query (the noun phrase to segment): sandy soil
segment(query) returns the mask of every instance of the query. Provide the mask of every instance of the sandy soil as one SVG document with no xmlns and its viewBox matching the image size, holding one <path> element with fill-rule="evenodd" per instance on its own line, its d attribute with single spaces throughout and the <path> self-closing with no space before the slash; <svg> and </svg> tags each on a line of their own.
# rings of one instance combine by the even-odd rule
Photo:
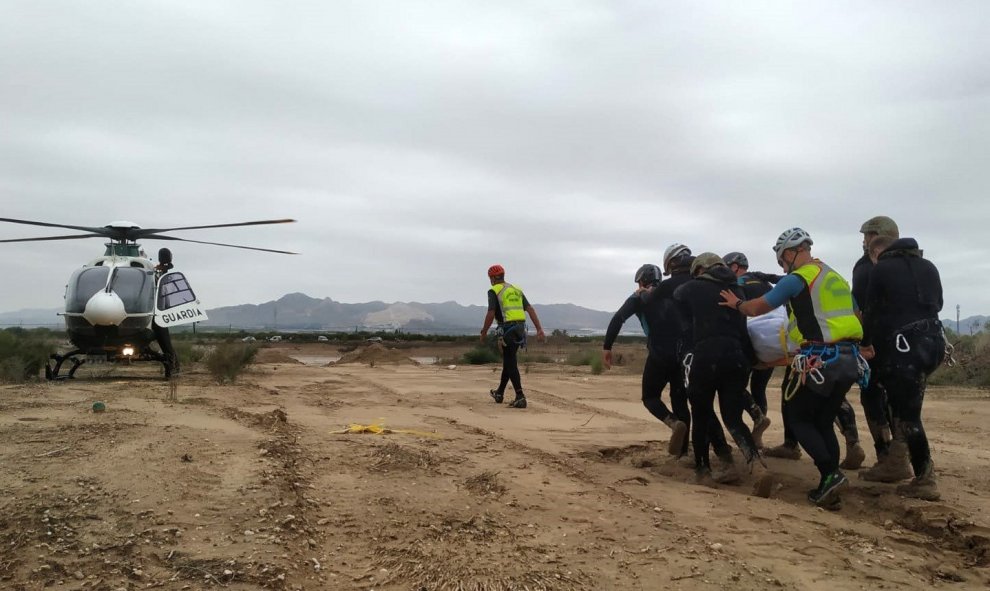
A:
<svg viewBox="0 0 990 591">
<path fill-rule="evenodd" d="M 832 514 L 810 506 L 804 496 L 816 473 L 809 461 L 768 460 L 781 483 L 771 500 L 749 497 L 749 483 L 711 488 L 694 484 L 691 468 L 664 454 L 668 430 L 649 416 L 639 402 L 639 375 L 627 368 L 593 377 L 588 369 L 535 363 L 523 377 L 531 405 L 525 411 L 494 404 L 486 393 L 498 377 L 493 367 L 398 364 L 303 364 L 265 356 L 234 385 L 218 387 L 202 369 L 187 370 L 179 380 L 178 402 L 166 402 L 170 390 L 151 366 L 81 372 L 88 379 L 29 386 L 0 386 L 0 589 L 335 589 L 384 590 L 815 589 L 985 589 L 990 583 L 990 450 L 990 396 L 985 390 L 933 389 L 925 405 L 944 500 L 935 504 L 899 498 L 891 486 L 855 480 L 841 511 Z M 394 431 L 382 434 L 342 434 L 347 425 L 378 423 Z M 321 351 L 289 346 L 280 352 L 315 360 Z M 770 444 L 781 440 L 779 413 L 771 413 L 775 423 L 765 437 Z M 91 412 L 95 400 L 106 402 L 106 413 Z"/>
</svg>

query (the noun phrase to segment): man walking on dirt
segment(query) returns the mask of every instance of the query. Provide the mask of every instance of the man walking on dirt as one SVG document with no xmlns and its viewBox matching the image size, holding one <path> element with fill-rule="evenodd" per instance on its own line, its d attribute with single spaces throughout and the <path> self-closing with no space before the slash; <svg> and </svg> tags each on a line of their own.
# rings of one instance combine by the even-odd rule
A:
<svg viewBox="0 0 990 591">
<path fill-rule="evenodd" d="M 894 239 L 881 235 L 873 240 L 870 247 L 877 259 L 870 276 L 864 314 L 865 343 L 874 345 L 876 355 L 872 365 L 889 399 L 898 433 L 897 439 L 907 443 L 914 477 L 909 484 L 898 487 L 897 492 L 905 496 L 927 500 L 939 500 L 929 445 L 921 418 L 922 405 L 928 376 L 940 366 L 945 356 L 946 347 L 942 325 L 938 317 L 943 305 L 942 287 L 937 267 L 923 257 L 917 242 L 913 238 Z M 892 476 L 885 481 L 895 481 Z"/>
<path fill-rule="evenodd" d="M 894 482 L 908 478 L 912 475 L 907 459 L 908 455 L 907 444 L 893 433 L 890 423 L 890 407 L 887 395 L 879 379 L 879 371 L 871 371 L 869 383 L 866 387 L 861 389 L 861 402 L 870 432 L 873 439 L 878 462 L 871 468 L 860 473 L 861 478 L 869 481 Z M 874 258 L 869 251 L 874 240 L 880 237 L 885 238 L 885 247 L 899 238 L 899 229 L 894 220 L 885 216 L 875 216 L 862 224 L 860 231 L 863 235 L 863 255 L 854 265 L 852 279 L 853 296 L 862 309 L 866 309 L 871 274 L 875 264 Z M 870 362 L 872 368 L 876 360 Z"/>
<path fill-rule="evenodd" d="M 665 313 L 665 301 L 656 299 L 647 304 L 640 299 L 640 290 L 655 289 L 661 282 L 661 270 L 657 265 L 645 264 L 637 271 L 634 278 L 638 286 L 637 291 L 630 295 L 612 318 L 607 329 L 603 345 L 603 364 L 608 370 L 612 365 L 612 346 L 624 322 L 634 315 L 638 318 L 647 339 L 648 354 L 642 377 L 642 403 L 650 413 L 670 428 L 672 432 L 667 451 L 672 455 L 680 455 L 687 440 L 688 430 L 686 423 L 678 419 L 663 402 L 661 395 L 669 380 L 667 369 L 664 363 L 665 351 L 675 350 L 680 334 L 680 323 L 670 324 L 670 313 Z"/>
<path fill-rule="evenodd" d="M 773 248 L 780 266 L 787 274 L 770 292 L 754 300 L 743 300 L 730 290 L 722 290 L 723 305 L 734 308 L 746 316 L 759 316 L 786 303 L 789 314 L 789 335 L 792 342 L 801 343 L 784 383 L 784 412 L 800 445 L 812 458 L 820 473 L 820 483 L 807 495 L 810 501 L 823 508 L 836 509 L 841 506 L 839 492 L 849 481 L 839 468 L 840 450 L 833 424 L 848 391 L 862 376 L 863 361 L 858 347 L 863 331 L 849 285 L 840 275 L 811 254 L 812 238 L 803 229 L 795 227 L 787 230 L 779 236 Z"/>
<path fill-rule="evenodd" d="M 498 388 L 490 390 L 490 394 L 496 403 L 502 403 L 506 386 L 511 382 L 515 392 L 515 399 L 509 403 L 509 407 L 523 409 L 527 407 L 527 402 L 522 388 L 517 356 L 519 348 L 525 347 L 527 333 L 525 321 L 527 312 L 536 327 L 538 340 L 543 341 L 545 337 L 543 329 L 537 314 L 520 288 L 505 282 L 505 269 L 497 263 L 489 268 L 488 274 L 492 287 L 488 292 L 488 310 L 480 334 L 480 341 L 484 343 L 493 321 L 497 322 L 498 327 L 496 331 L 503 358 L 503 366 Z"/>
</svg>

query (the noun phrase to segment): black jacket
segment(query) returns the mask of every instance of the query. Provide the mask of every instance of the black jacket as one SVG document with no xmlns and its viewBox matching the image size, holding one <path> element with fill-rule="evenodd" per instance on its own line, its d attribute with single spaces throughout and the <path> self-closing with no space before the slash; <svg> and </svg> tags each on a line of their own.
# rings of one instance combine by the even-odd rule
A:
<svg viewBox="0 0 990 591">
<path fill-rule="evenodd" d="M 651 315 L 649 320 L 650 334 L 649 343 L 651 352 L 658 354 L 679 356 L 679 352 L 682 346 L 681 341 L 687 330 L 687 325 L 679 308 L 673 298 L 674 292 L 682 285 L 691 280 L 689 273 L 677 271 L 652 290 L 643 292 L 639 296 L 643 309 L 656 310 L 656 316 Z"/>
<path fill-rule="evenodd" d="M 861 309 L 865 308 L 868 295 L 868 290 L 870 275 L 874 265 L 869 256 L 865 254 L 855 263 L 852 274 L 852 294 L 857 304 Z"/>
<path fill-rule="evenodd" d="M 746 300 L 756 299 L 763 296 L 772 289 L 773 285 L 780 281 L 782 277 L 778 275 L 768 274 L 757 272 L 748 272 L 738 278 L 738 282 L 742 288 Z"/>
<path fill-rule="evenodd" d="M 662 355 L 666 352 L 675 352 L 678 339 L 680 338 L 680 324 L 675 318 L 673 323 L 669 319 L 670 301 L 659 298 L 643 298 L 638 294 L 633 294 L 628 297 L 620 308 L 613 316 L 606 332 L 603 349 L 610 350 L 623 324 L 634 315 L 637 317 L 648 339 L 647 347 L 651 355 Z M 653 289 L 659 289 L 659 285 Z"/>
<path fill-rule="evenodd" d="M 898 330 L 908 324 L 922 319 L 937 319 L 943 305 L 943 293 L 938 271 L 934 264 L 922 257 L 922 252 L 913 238 L 901 238 L 883 252 L 870 273 L 864 313 L 864 343 L 869 344 L 881 344 L 893 339 Z"/>
<path fill-rule="evenodd" d="M 721 337 L 736 340 L 748 358 L 752 359 L 753 353 L 747 330 L 745 317 L 734 309 L 720 305 L 723 300 L 720 294 L 722 290 L 729 289 L 742 299 L 744 293 L 735 276 L 727 267 L 719 265 L 713 267 L 707 272 L 677 288 L 673 296 L 687 322 L 688 329 L 685 335 L 686 350 L 693 350 L 700 344 L 711 338 Z"/>
</svg>

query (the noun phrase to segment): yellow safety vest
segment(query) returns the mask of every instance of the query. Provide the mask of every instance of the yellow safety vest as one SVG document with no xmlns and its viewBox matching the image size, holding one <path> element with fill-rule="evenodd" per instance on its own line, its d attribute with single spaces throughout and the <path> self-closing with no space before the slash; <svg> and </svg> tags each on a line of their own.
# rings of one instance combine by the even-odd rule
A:
<svg viewBox="0 0 990 591">
<path fill-rule="evenodd" d="M 855 314 L 853 300 L 849 284 L 835 271 L 820 261 L 815 260 L 793 271 L 805 281 L 807 289 L 789 302 L 788 308 L 789 316 L 788 333 L 791 340 L 797 343 L 802 343 L 810 341 L 830 343 L 845 341 L 860 341 L 864 335 L 861 323 Z M 802 334 L 801 326 L 809 335 Z"/>
<path fill-rule="evenodd" d="M 502 314 L 503 322 L 512 322 L 525 321 L 526 315 L 523 304 L 523 293 L 521 289 L 508 283 L 500 283 L 492 286 L 492 289 L 496 294 Z"/>
</svg>

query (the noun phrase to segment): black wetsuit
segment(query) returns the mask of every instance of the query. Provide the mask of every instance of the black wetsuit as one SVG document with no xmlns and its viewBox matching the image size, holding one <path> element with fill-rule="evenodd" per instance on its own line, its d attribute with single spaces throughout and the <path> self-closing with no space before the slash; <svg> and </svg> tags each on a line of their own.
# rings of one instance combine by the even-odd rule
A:
<svg viewBox="0 0 990 591">
<path fill-rule="evenodd" d="M 648 356 L 644 367 L 642 379 L 642 402 L 649 412 L 659 420 L 666 421 L 672 414 L 661 398 L 662 391 L 671 380 L 665 362 L 669 351 L 675 351 L 680 334 L 680 325 L 667 309 L 668 302 L 660 299 L 651 299 L 647 302 L 642 299 L 639 294 L 633 294 L 627 298 L 621 307 L 613 316 L 606 332 L 603 349 L 610 350 L 623 324 L 634 315 L 638 318 L 647 338 Z"/>
<path fill-rule="evenodd" d="M 888 452 L 889 442 L 885 439 L 884 434 L 890 423 L 890 412 L 886 393 L 879 381 L 879 371 L 871 370 L 869 383 L 866 387 L 860 389 L 860 399 L 878 458 Z M 861 308 L 865 308 L 868 295 L 870 278 L 874 265 L 868 255 L 864 254 L 854 265 L 852 277 L 852 291 L 854 299 Z M 870 361 L 871 368 L 875 363 Z M 841 411 L 838 418 L 842 418 Z"/>
<path fill-rule="evenodd" d="M 499 328 L 497 332 L 501 340 L 501 346 L 503 361 L 503 365 L 497 392 L 503 394 L 510 380 L 517 398 L 524 396 L 521 384 L 521 378 L 518 366 L 518 349 L 526 344 L 526 326 L 525 321 L 505 322 L 498 299 L 498 295 L 491 288 L 488 292 L 488 311 L 494 311 L 495 320 Z M 523 293 L 523 309 L 528 310 L 531 306 Z"/>
<path fill-rule="evenodd" d="M 674 301 L 673 295 L 677 288 L 691 280 L 688 269 L 673 269 L 670 278 L 661 282 L 654 290 L 643 292 L 640 296 L 645 307 L 660 304 L 664 317 L 663 323 L 653 333 L 662 334 L 678 334 L 674 341 L 659 341 L 655 351 L 651 350 L 654 362 L 651 368 L 652 388 L 662 388 L 669 383 L 671 404 L 674 415 L 691 430 L 692 416 L 688 401 L 687 389 L 684 382 L 684 369 L 682 363 L 685 352 L 685 344 L 681 342 L 688 328 L 680 310 Z M 709 437 L 716 454 L 721 457 L 731 456 L 731 451 L 720 423 L 712 413 L 712 420 L 709 426 Z M 686 438 L 680 455 L 684 455 L 688 452 L 689 438 Z"/>
<path fill-rule="evenodd" d="M 886 391 L 897 427 L 906 438 L 915 474 L 920 476 L 930 461 L 930 449 L 921 419 L 921 413 L 927 378 L 944 361 L 945 341 L 938 315 L 943 305 L 942 287 L 937 267 L 923 257 L 915 239 L 905 238 L 897 241 L 882 253 L 871 273 L 866 301 L 864 342 L 874 346 L 876 353 L 873 365 Z"/>
<path fill-rule="evenodd" d="M 742 298 L 743 293 L 734 274 L 726 266 L 716 265 L 700 276 L 684 284 L 675 291 L 674 298 L 689 324 L 690 346 L 692 358 L 689 376 L 688 395 L 695 421 L 692 431 L 696 468 L 703 469 L 709 467 L 709 429 L 705 427 L 705 417 L 714 418 L 714 400 L 717 392 L 722 419 L 747 461 L 757 457 L 758 453 L 750 430 L 742 420 L 744 409 L 744 393 L 753 355 L 744 317 L 730 308 L 721 305 L 721 290 L 730 289 Z"/>
</svg>

